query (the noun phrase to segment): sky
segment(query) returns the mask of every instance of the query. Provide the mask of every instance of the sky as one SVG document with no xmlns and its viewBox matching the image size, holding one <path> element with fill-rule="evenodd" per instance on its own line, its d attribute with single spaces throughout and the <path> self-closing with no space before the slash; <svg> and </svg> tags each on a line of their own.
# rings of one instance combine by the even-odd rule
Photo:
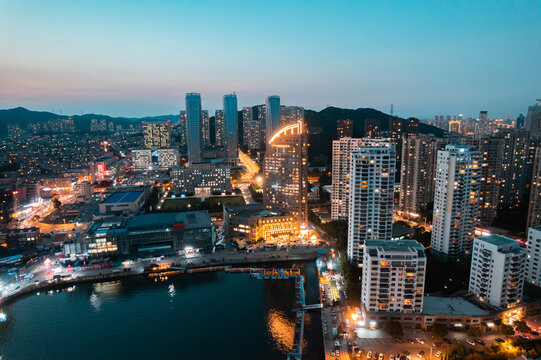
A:
<svg viewBox="0 0 541 360">
<path fill-rule="evenodd" d="M 283 104 L 302 106 L 319 111 L 329 105 L 349 108 L 372 107 L 388 113 L 393 103 L 396 116 L 430 118 L 435 115 L 460 114 L 477 118 L 479 110 L 488 110 L 490 118 L 515 117 L 541 97 L 541 1 L 368 1 L 269 1 L 265 0 L 249 1 L 151 1 L 77 0 L 55 1 L 0 0 L 0 108 L 23 107 L 66 114 L 97 113 L 115 116 L 138 116 L 172 114 L 185 108 L 185 92 L 201 92 L 204 108 L 212 111 L 222 107 L 222 95 L 236 92 L 240 107 L 264 103 L 266 95 L 279 94 Z"/>
</svg>

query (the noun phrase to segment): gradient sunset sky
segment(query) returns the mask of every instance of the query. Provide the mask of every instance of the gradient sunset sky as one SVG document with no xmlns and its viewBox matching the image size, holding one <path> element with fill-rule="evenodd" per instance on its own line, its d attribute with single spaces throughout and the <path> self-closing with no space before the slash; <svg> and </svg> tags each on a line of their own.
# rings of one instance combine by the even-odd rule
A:
<svg viewBox="0 0 541 360">
<path fill-rule="evenodd" d="M 176 113 L 184 107 L 184 93 L 193 91 L 202 93 L 203 106 L 211 111 L 221 107 L 221 95 L 236 91 L 240 107 L 263 103 L 267 95 L 279 94 L 283 103 L 319 110 L 329 105 L 352 108 L 371 107 L 388 112 L 392 102 L 398 115 L 431 118 L 436 114 L 460 114 L 476 117 L 480 110 L 488 110 L 490 117 L 516 117 L 541 97 L 541 1 L 174 1 L 0 1 L 0 109 L 22 106 L 35 110 L 60 111 L 64 114 L 99 113 L 117 116 L 138 116 Z"/>
</svg>

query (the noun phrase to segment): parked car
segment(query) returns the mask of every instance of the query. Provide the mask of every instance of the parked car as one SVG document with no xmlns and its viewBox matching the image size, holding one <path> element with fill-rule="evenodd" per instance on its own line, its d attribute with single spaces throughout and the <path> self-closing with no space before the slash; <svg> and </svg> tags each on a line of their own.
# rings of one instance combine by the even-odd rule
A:
<svg viewBox="0 0 541 360">
<path fill-rule="evenodd" d="M 367 355 L 366 359 L 369 360 L 372 358 L 372 353 L 370 350 L 367 354 Z"/>
<path fill-rule="evenodd" d="M 474 346 L 476 345 L 474 341 L 473 340 L 468 338 L 467 340 L 466 338 L 466 341 L 469 345 Z"/>
<path fill-rule="evenodd" d="M 486 345 L 484 341 L 480 339 L 475 339 L 474 341 L 479 344 L 483 346 L 484 346 Z"/>
<path fill-rule="evenodd" d="M 424 344 L 424 340 L 420 339 L 422 338 L 417 338 L 415 339 L 418 343 L 423 344 Z"/>
<path fill-rule="evenodd" d="M 447 338 L 443 338 L 443 341 L 448 344 L 452 344 L 453 343 L 452 340 L 451 340 Z"/>
<path fill-rule="evenodd" d="M 441 356 L 441 351 L 438 351 L 435 355 L 436 358 L 440 358 Z"/>
<path fill-rule="evenodd" d="M 417 355 L 417 356 L 422 357 L 424 356 L 425 352 L 421 350 Z"/>
<path fill-rule="evenodd" d="M 498 337 L 497 338 L 496 336 L 495 341 L 499 343 L 504 343 L 504 340 Z"/>
</svg>

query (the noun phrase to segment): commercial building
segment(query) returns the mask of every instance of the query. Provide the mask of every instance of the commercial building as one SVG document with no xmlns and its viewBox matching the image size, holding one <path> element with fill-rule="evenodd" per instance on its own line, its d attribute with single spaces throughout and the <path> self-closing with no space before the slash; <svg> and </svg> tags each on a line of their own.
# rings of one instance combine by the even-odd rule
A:
<svg viewBox="0 0 541 360">
<path fill-rule="evenodd" d="M 120 216 L 120 215 L 131 216 L 138 214 L 142 208 L 146 199 L 145 193 L 142 191 L 130 191 L 126 192 L 114 192 L 99 204 L 99 217 Z"/>
<path fill-rule="evenodd" d="M 541 287 L 541 226 L 532 226 L 534 227 L 529 228 L 528 234 L 527 245 L 526 249 L 527 253 L 525 273 L 527 282 L 536 286 Z"/>
<path fill-rule="evenodd" d="M 153 147 L 162 148 L 171 148 L 171 126 L 170 121 L 143 121 L 143 128 L 144 144 L 145 148 L 149 149 Z"/>
<path fill-rule="evenodd" d="M 499 235 L 489 235 L 475 238 L 473 248 L 470 275 L 469 292 L 475 295 L 478 299 L 491 305 L 500 308 L 512 307 L 521 301 L 522 297 L 526 266 L 526 250 L 521 247 L 518 241 Z"/>
<path fill-rule="evenodd" d="M 214 192 L 220 192 L 231 191 L 231 167 L 224 164 L 201 163 L 199 164 L 194 164 L 188 167 L 173 167 L 170 172 L 171 180 L 173 184 L 173 188 L 176 193 L 186 193 L 204 195 L 210 195 Z"/>
<path fill-rule="evenodd" d="M 292 237 L 297 236 L 300 230 L 299 225 L 295 217 L 280 211 L 274 211 L 265 209 L 261 204 L 255 204 L 251 205 L 231 206 L 224 206 L 224 226 L 225 232 L 229 237 L 241 236 L 247 238 L 248 241 L 254 242 L 262 238 L 267 242 L 277 243 L 276 244 L 290 241 Z"/>
<path fill-rule="evenodd" d="M 434 196 L 434 182 L 438 142 L 436 140 L 426 136 L 414 136 L 405 138 L 402 149 L 402 155 L 400 185 L 400 193 L 399 208 L 405 215 L 415 217 L 420 216 L 421 211 L 426 210 L 429 203 L 433 202 Z"/>
<path fill-rule="evenodd" d="M 453 145 L 447 145 L 444 150 L 438 150 L 437 159 L 433 219 L 433 226 L 431 242 L 431 250 L 445 260 L 452 260 L 465 257 L 470 255 L 473 241 L 475 228 L 478 222 L 479 204 L 478 206 L 480 177 L 479 170 L 479 152 L 467 146 Z"/>
<path fill-rule="evenodd" d="M 265 109 L 266 113 L 265 117 L 266 129 L 266 134 L 265 141 L 268 142 L 271 138 L 280 128 L 281 109 L 280 102 L 280 97 L 276 95 L 267 96 Z"/>
<path fill-rule="evenodd" d="M 308 218 L 307 195 L 308 191 L 307 184 L 307 133 L 304 123 L 299 121 L 295 124 L 287 125 L 272 135 L 268 143 L 264 161 L 263 203 L 267 209 L 286 212 L 292 214 L 301 223 L 307 225 Z"/>
<path fill-rule="evenodd" d="M 148 170 L 152 168 L 152 150 L 148 149 L 133 149 L 131 152 L 133 166 L 134 170 Z"/>
<path fill-rule="evenodd" d="M 238 115 L 237 98 L 236 94 L 229 94 L 223 96 L 224 122 L 224 141 L 225 158 L 231 163 L 236 163 L 238 156 L 238 135 L 237 131 L 238 127 Z"/>
<path fill-rule="evenodd" d="M 361 263 L 363 256 L 363 247 L 366 240 L 390 240 L 392 236 L 392 229 L 394 194 L 395 171 L 396 157 L 395 144 L 382 139 L 363 139 L 363 143 L 356 152 L 351 154 L 348 219 L 348 259 L 354 263 Z"/>
<path fill-rule="evenodd" d="M 364 245 L 363 254 L 363 268 L 361 302 L 363 310 L 367 312 L 384 312 L 410 314 L 420 314 L 423 310 L 423 300 L 426 266 L 426 257 L 423 246 L 415 240 L 367 240 Z"/>
<path fill-rule="evenodd" d="M 302 121 L 304 124 L 304 108 L 297 106 L 289 106 L 281 105 L 281 109 L 280 126 L 281 127 L 288 125 L 297 123 L 298 121 Z"/>
<path fill-rule="evenodd" d="M 535 105 L 528 107 L 528 112 L 525 121 L 525 127 L 531 134 L 531 136 L 537 139 L 541 137 L 541 99 L 537 99 Z"/>
<path fill-rule="evenodd" d="M 91 177 L 93 182 L 98 182 L 111 181 L 116 174 L 118 170 L 119 164 L 118 158 L 114 156 L 107 156 L 98 159 L 94 161 L 90 164 L 91 173 Z M 44 184 L 45 187 L 45 181 Z"/>
<path fill-rule="evenodd" d="M 201 97 L 199 93 L 186 93 L 186 103 L 187 141 L 188 159 L 190 164 L 202 162 L 202 145 L 201 140 L 202 124 L 202 120 Z"/>
<path fill-rule="evenodd" d="M 350 177 L 352 153 L 357 151 L 363 143 L 363 139 L 344 137 L 333 141 L 332 164 L 332 182 L 331 205 L 331 220 L 344 220 L 348 219 L 349 213 L 349 197 Z"/>
<path fill-rule="evenodd" d="M 337 139 L 340 139 L 346 137 L 353 137 L 353 121 L 350 119 L 338 119 L 337 122 Z"/>
<path fill-rule="evenodd" d="M 84 197 L 85 198 L 89 198 L 93 195 L 94 189 L 93 184 L 87 181 L 84 181 L 76 183 L 73 186 L 73 191 L 75 195 Z"/>
<path fill-rule="evenodd" d="M 176 255 L 190 251 L 196 251 L 211 250 L 215 242 L 215 230 L 207 211 L 149 214 L 126 218 L 124 217 L 99 220 L 93 223 L 85 235 L 82 246 L 64 248 L 68 251 L 79 251 L 91 257 L 105 256 L 118 254 L 135 258 L 156 254 Z M 68 257 L 73 253 L 67 253 Z M 83 255 L 77 253 L 73 255 Z"/>
</svg>

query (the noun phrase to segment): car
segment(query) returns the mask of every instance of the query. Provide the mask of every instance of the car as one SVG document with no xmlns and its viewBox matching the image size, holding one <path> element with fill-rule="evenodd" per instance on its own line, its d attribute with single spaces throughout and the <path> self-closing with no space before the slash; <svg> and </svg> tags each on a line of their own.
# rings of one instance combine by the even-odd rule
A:
<svg viewBox="0 0 541 360">
<path fill-rule="evenodd" d="M 520 334 L 519 337 L 526 340 L 530 338 L 526 335 L 522 334 Z"/>
<path fill-rule="evenodd" d="M 422 357 L 424 356 L 425 352 L 421 350 L 417 355 L 417 356 Z"/>
<path fill-rule="evenodd" d="M 531 334 L 535 336 L 539 336 L 539 332 L 534 330 L 535 331 L 531 331 Z"/>
<path fill-rule="evenodd" d="M 336 352 L 333 350 L 331 350 L 331 356 L 334 356 L 332 357 L 336 356 Z"/>
<path fill-rule="evenodd" d="M 336 349 L 335 354 L 336 352 L 336 356 L 340 356 L 340 350 L 338 349 Z"/>
<path fill-rule="evenodd" d="M 379 360 L 384 360 L 384 354 L 382 353 L 380 353 L 378 359 Z"/>
<path fill-rule="evenodd" d="M 441 356 L 441 351 L 438 351 L 435 355 L 436 358 L 440 358 Z"/>
<path fill-rule="evenodd" d="M 406 350 L 402 350 L 402 353 L 409 356 L 410 355 L 412 354 L 410 352 Z"/>
<path fill-rule="evenodd" d="M 503 343 L 506 342 L 502 339 L 498 337 L 497 338 L 496 336 L 495 341 L 499 343 Z"/>
<path fill-rule="evenodd" d="M 418 343 L 423 344 L 424 344 L 424 340 L 420 339 L 422 338 L 417 338 L 415 339 Z"/>
<path fill-rule="evenodd" d="M 415 344 L 415 341 L 411 339 L 406 340 L 411 343 L 409 344 Z"/>
<path fill-rule="evenodd" d="M 480 339 L 474 339 L 475 342 L 483 346 L 484 346 L 486 345 L 484 341 Z"/>
<path fill-rule="evenodd" d="M 399 343 L 401 343 L 401 339 L 400 339 L 397 337 L 395 337 L 394 340 L 394 342 Z"/>
<path fill-rule="evenodd" d="M 370 350 L 367 354 L 367 355 L 366 359 L 369 360 L 372 358 L 372 353 Z"/>
<path fill-rule="evenodd" d="M 466 338 L 466 343 L 467 343 L 472 346 L 475 346 L 476 345 L 474 341 L 472 339 L 468 338 L 467 340 Z"/>
<path fill-rule="evenodd" d="M 394 354 L 393 356 L 391 353 L 390 358 L 390 360 L 395 360 Z"/>
<path fill-rule="evenodd" d="M 452 340 L 451 340 L 448 338 L 443 338 L 443 341 L 448 344 L 453 344 Z"/>
</svg>

